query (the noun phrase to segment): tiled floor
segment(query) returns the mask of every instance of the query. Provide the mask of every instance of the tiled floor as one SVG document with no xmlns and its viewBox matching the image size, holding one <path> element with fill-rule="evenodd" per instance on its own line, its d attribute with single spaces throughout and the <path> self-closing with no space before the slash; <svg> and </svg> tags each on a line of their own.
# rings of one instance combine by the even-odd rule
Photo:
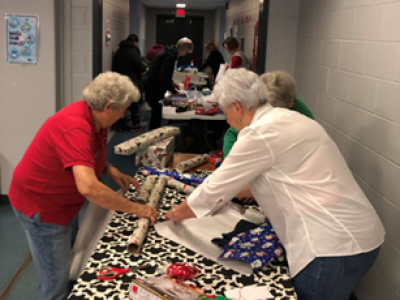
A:
<svg viewBox="0 0 400 300">
<path fill-rule="evenodd" d="M 1 268 L 0 275 L 0 294 L 4 288 L 28 255 L 29 249 L 25 234 L 21 226 L 15 216 L 10 205 L 0 205 L 0 264 Z M 143 133 L 115 132 L 109 142 L 107 148 L 107 161 L 117 168 L 121 171 L 132 176 L 136 173 L 137 168 L 135 165 L 135 156 L 119 156 L 113 154 L 113 146 Z M 17 283 L 7 298 L 7 300 L 34 299 L 39 299 L 38 290 L 39 280 L 32 261 L 25 270 Z M 120 188 L 109 178 L 100 178 L 106 185 L 115 190 Z M 80 213 L 80 218 L 82 218 L 85 206 Z"/>
<path fill-rule="evenodd" d="M 21 226 L 16 218 L 10 205 L 0 205 L 0 264 L 1 268 L 0 273 L 0 292 L 2 291 L 11 279 L 15 272 L 20 266 L 29 254 L 29 249 L 25 234 Z"/>
</svg>

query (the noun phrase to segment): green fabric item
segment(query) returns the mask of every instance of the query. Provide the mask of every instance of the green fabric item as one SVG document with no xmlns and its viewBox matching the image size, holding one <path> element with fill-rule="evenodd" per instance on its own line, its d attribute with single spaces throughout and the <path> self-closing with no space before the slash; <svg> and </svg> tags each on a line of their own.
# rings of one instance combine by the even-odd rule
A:
<svg viewBox="0 0 400 300">
<path fill-rule="evenodd" d="M 223 148 L 224 158 L 224 160 L 232 148 L 237 139 L 238 131 L 232 127 L 230 127 L 226 132 L 224 138 Z"/>
<path fill-rule="evenodd" d="M 231 126 L 227 131 L 224 137 L 223 150 L 224 155 L 224 159 L 225 159 L 227 155 L 228 155 L 237 139 L 238 134 L 239 132 Z M 296 98 L 293 107 L 289 109 L 300 113 L 314 120 L 314 117 L 312 113 L 305 103 L 301 101 L 302 100 Z"/>
<path fill-rule="evenodd" d="M 314 120 L 314 117 L 312 113 L 308 107 L 307 108 L 306 104 L 299 99 L 296 98 L 293 107 L 289 109 L 298 112 Z"/>
</svg>

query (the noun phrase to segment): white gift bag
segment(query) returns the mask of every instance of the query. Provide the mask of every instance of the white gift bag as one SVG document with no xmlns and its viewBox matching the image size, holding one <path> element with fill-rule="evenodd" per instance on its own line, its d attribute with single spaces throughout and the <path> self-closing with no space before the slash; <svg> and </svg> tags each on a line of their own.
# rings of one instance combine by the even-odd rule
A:
<svg viewBox="0 0 400 300">
<path fill-rule="evenodd" d="M 224 63 L 226 64 L 220 64 L 219 72 L 218 73 L 216 77 L 215 82 L 218 82 L 223 76 L 228 67 L 228 64 Z"/>
</svg>

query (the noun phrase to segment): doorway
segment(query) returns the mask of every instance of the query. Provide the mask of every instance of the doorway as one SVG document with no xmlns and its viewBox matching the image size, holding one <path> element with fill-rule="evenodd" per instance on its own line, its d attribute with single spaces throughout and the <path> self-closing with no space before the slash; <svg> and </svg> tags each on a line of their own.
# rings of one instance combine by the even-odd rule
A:
<svg viewBox="0 0 400 300">
<path fill-rule="evenodd" d="M 187 37 L 191 39 L 194 45 L 194 52 L 178 59 L 178 66 L 189 65 L 191 60 L 193 60 L 196 67 L 201 67 L 203 60 L 203 45 L 204 17 L 194 16 L 196 17 L 177 18 L 170 15 L 157 15 L 157 28 L 156 35 L 157 41 L 164 45 L 175 45 L 178 40 L 183 37 Z"/>
</svg>

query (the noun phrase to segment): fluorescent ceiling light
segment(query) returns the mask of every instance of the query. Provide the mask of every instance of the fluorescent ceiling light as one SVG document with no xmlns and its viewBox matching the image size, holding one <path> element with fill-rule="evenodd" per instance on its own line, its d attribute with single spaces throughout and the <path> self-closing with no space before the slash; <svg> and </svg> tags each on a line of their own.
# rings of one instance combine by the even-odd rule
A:
<svg viewBox="0 0 400 300">
<path fill-rule="evenodd" d="M 186 6 L 186 4 L 179 3 L 175 5 L 177 6 L 175 7 L 180 8 L 185 8 Z"/>
</svg>

